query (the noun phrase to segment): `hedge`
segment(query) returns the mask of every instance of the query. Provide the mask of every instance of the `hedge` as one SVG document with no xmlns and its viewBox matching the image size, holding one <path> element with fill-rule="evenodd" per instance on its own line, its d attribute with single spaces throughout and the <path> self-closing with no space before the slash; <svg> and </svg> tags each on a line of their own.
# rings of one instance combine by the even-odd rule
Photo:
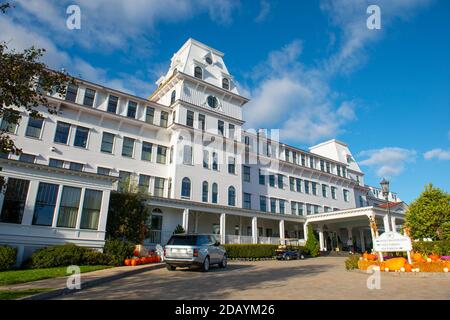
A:
<svg viewBox="0 0 450 320">
<path fill-rule="evenodd" d="M 16 261 L 17 249 L 13 247 L 7 246 L 0 246 L 0 271 L 4 271 L 13 269 L 16 263 Z"/>
<path fill-rule="evenodd" d="M 112 258 L 112 262 L 116 265 L 121 265 L 125 259 L 130 258 L 133 254 L 134 249 L 134 245 L 130 242 L 117 239 L 113 239 L 111 240 L 107 240 L 104 247 L 104 253 L 108 255 Z"/>
<path fill-rule="evenodd" d="M 270 258 L 275 256 L 275 252 L 279 245 L 263 244 L 226 244 L 222 246 L 226 249 L 228 258 Z M 293 250 L 298 250 L 304 253 L 306 248 L 299 246 L 288 246 L 288 249 Z"/>
<path fill-rule="evenodd" d="M 432 254 L 437 254 L 442 256 L 446 256 L 450 255 L 450 240 L 441 240 L 437 241 L 423 241 L 413 242 L 413 251 L 416 251 L 427 255 Z"/>
</svg>

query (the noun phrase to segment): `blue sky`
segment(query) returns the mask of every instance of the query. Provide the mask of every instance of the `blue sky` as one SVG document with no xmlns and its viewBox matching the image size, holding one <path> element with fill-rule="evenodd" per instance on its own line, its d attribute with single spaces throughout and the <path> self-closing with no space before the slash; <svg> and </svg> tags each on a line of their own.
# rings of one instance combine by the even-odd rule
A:
<svg viewBox="0 0 450 320">
<path fill-rule="evenodd" d="M 417 197 L 424 185 L 429 182 L 450 191 L 450 2 L 445 0 L 410 0 L 272 1 L 146 0 L 105 0 L 87 1 L 17 0 L 15 9 L 0 18 L 0 40 L 6 40 L 11 48 L 21 49 L 34 45 L 48 49 L 44 60 L 53 68 L 65 68 L 74 75 L 143 96 L 149 95 L 155 87 L 154 83 L 167 69 L 172 55 L 190 36 L 225 53 L 225 63 L 239 85 L 242 93 L 253 100 L 244 108 L 248 127 L 279 128 L 283 141 L 304 149 L 324 140 L 335 138 L 346 142 L 366 174 L 366 184 L 377 185 L 383 175 L 391 179 L 392 188 L 406 203 Z M 66 7 L 71 4 L 79 4 L 81 11 L 81 30 L 67 30 L 66 25 Z M 369 30 L 366 26 L 368 4 L 378 4 L 381 10 L 381 30 Z"/>
</svg>

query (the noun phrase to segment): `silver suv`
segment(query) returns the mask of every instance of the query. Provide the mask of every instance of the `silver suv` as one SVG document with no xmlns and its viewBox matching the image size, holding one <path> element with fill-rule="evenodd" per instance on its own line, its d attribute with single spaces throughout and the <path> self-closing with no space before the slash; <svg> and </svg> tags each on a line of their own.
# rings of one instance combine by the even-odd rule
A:
<svg viewBox="0 0 450 320">
<path fill-rule="evenodd" d="M 177 266 L 183 267 L 200 266 L 202 271 L 207 272 L 212 264 L 217 264 L 224 269 L 227 265 L 227 258 L 226 251 L 215 238 L 214 236 L 197 234 L 178 234 L 171 237 L 164 249 L 165 260 L 167 269 L 171 271 L 175 270 Z"/>
</svg>

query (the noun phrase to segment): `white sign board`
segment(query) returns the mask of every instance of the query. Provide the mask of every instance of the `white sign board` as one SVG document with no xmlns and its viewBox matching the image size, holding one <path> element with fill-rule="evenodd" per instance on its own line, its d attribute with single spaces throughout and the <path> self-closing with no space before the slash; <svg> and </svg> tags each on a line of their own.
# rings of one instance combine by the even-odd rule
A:
<svg viewBox="0 0 450 320">
<path fill-rule="evenodd" d="M 373 249 L 377 252 L 395 252 L 410 251 L 412 250 L 412 246 L 410 238 L 401 234 L 397 232 L 385 232 L 378 237 L 374 239 Z"/>
</svg>

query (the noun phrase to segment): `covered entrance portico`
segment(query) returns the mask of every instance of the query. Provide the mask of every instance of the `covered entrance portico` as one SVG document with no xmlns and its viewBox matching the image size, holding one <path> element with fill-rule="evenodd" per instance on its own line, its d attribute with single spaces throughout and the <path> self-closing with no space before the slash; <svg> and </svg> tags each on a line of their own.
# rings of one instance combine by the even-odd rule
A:
<svg viewBox="0 0 450 320">
<path fill-rule="evenodd" d="M 354 209 L 337 211 L 329 213 L 318 214 L 309 216 L 305 225 L 312 224 L 313 228 L 318 234 L 319 242 L 321 251 L 354 251 L 363 252 L 371 249 L 373 245 L 373 238 L 382 233 L 386 230 L 390 230 L 387 213 L 385 209 L 374 207 L 363 207 Z M 391 224 L 397 230 L 404 220 L 404 215 L 397 213 L 391 213 Z M 369 226 L 371 220 L 376 222 L 377 229 L 373 229 Z"/>
<path fill-rule="evenodd" d="M 190 233 L 214 234 L 219 242 L 229 244 L 254 244 L 258 243 L 271 244 L 278 244 L 283 243 L 286 238 L 292 239 L 300 244 L 304 243 L 303 225 L 305 221 L 304 216 L 284 215 L 239 208 L 228 207 L 182 200 L 152 197 L 147 200 L 147 204 L 151 210 L 163 215 L 160 230 L 152 230 L 151 233 L 160 233 L 161 236 L 152 237 L 146 241 L 146 245 L 166 244 L 178 224 L 182 225 L 184 229 Z"/>
</svg>

